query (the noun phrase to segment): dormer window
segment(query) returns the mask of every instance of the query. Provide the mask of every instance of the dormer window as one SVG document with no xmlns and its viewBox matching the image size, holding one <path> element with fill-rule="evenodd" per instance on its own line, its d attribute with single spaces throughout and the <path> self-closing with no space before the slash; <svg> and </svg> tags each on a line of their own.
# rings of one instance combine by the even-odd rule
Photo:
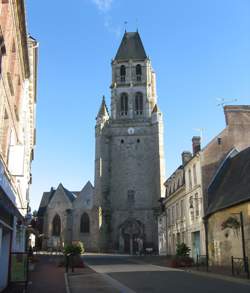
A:
<svg viewBox="0 0 250 293">
<path fill-rule="evenodd" d="M 143 113 L 143 94 L 141 92 L 137 92 L 135 98 L 135 111 L 136 115 L 142 115 Z"/>
<path fill-rule="evenodd" d="M 120 106 L 121 112 L 120 111 L 121 116 L 127 116 L 128 112 L 128 95 L 126 93 L 122 93 L 121 96 L 120 102 Z"/>
<path fill-rule="evenodd" d="M 136 67 L 136 79 L 137 81 L 141 81 L 142 71 L 141 65 L 139 64 L 137 64 Z"/>
<path fill-rule="evenodd" d="M 120 78 L 121 82 L 125 82 L 126 78 L 126 67 L 123 65 L 121 65 L 120 70 Z"/>
</svg>

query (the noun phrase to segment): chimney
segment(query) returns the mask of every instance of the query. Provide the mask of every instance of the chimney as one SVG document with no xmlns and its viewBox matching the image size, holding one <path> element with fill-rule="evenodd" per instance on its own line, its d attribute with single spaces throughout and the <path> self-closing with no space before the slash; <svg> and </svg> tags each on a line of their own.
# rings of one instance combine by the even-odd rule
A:
<svg viewBox="0 0 250 293">
<path fill-rule="evenodd" d="M 189 160 L 190 162 L 190 160 L 192 157 L 192 153 L 188 151 L 183 151 L 182 154 L 182 163 L 183 167 Z"/>
<path fill-rule="evenodd" d="M 200 151 L 201 147 L 201 140 L 200 136 L 193 136 L 192 140 L 192 144 L 193 154 L 194 155 L 198 152 Z"/>
<path fill-rule="evenodd" d="M 226 125 L 229 125 L 250 124 L 250 105 L 227 105 L 229 106 L 224 106 L 224 112 L 226 121 Z"/>
</svg>

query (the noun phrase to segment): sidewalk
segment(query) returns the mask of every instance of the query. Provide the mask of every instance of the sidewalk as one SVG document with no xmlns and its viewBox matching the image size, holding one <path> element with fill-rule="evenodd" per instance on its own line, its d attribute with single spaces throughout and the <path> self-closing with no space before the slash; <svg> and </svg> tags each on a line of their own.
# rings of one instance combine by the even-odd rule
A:
<svg viewBox="0 0 250 293">
<path fill-rule="evenodd" d="M 35 265 L 34 271 L 29 273 L 29 279 L 30 281 L 28 287 L 28 293 L 66 293 L 64 273 L 64 267 L 58 267 L 59 256 L 43 256 L 39 255 L 37 257 L 39 261 Z"/>
<path fill-rule="evenodd" d="M 213 278 L 220 279 L 237 283 L 247 284 L 250 285 L 250 280 L 245 277 L 247 276 L 243 274 L 239 276 L 232 276 L 232 274 L 230 268 L 220 267 L 209 267 L 209 272 L 208 270 L 207 272 L 205 267 L 200 267 L 198 268 L 195 266 L 191 267 L 182 267 L 178 268 L 189 273 L 200 275 Z M 130 260 L 139 263 L 145 263 L 159 266 L 170 267 L 170 263 L 171 263 L 170 259 L 165 256 L 138 256 L 134 257 L 131 257 Z"/>
<path fill-rule="evenodd" d="M 96 293 L 100 292 L 105 293 L 118 293 L 121 291 L 116 289 L 115 289 L 109 281 L 105 279 L 105 277 L 101 274 L 97 273 L 93 270 L 90 268 L 86 266 L 85 268 L 81 269 L 75 269 L 75 273 L 71 273 L 69 272 L 66 276 L 66 280 L 67 278 L 66 284 L 68 281 L 68 292 L 66 293 Z"/>
</svg>

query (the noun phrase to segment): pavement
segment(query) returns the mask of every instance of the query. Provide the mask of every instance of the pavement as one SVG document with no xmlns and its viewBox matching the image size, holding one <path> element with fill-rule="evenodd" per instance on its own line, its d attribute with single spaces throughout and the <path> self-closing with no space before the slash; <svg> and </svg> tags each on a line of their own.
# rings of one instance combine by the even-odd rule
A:
<svg viewBox="0 0 250 293">
<path fill-rule="evenodd" d="M 66 270 L 62 267 L 57 266 L 62 258 L 59 256 L 49 256 L 43 255 L 45 256 L 39 255 L 37 264 L 35 263 L 34 271 L 30 272 L 29 276 L 28 293 L 66 293 L 64 272 Z"/>
<path fill-rule="evenodd" d="M 177 293 L 183 293 L 184 291 L 195 293 L 219 293 L 223 292 L 232 293 L 238 292 L 243 293 L 250 293 L 250 281 L 245 279 L 238 279 L 231 276 L 226 276 L 198 271 L 183 270 L 171 268 L 166 266 L 167 262 L 165 257 L 149 256 L 135 257 L 127 255 L 95 254 L 85 254 L 83 258 L 86 268 L 76 268 L 74 272 L 65 273 L 65 269 L 58 266 L 61 256 L 39 256 L 39 262 L 36 263 L 34 271 L 30 273 L 30 282 L 28 288 L 28 293 L 96 293 L 100 292 L 107 293 L 149 293 L 158 293 L 162 292 Z"/>
</svg>

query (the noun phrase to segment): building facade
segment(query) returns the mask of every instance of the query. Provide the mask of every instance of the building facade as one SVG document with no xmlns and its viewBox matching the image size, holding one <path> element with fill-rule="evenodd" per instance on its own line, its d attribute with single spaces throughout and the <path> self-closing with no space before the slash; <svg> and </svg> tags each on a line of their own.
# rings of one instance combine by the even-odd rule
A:
<svg viewBox="0 0 250 293">
<path fill-rule="evenodd" d="M 208 235 L 208 251 L 209 263 L 212 265 L 216 265 L 231 266 L 231 258 L 232 256 L 236 258 L 250 257 L 250 170 L 250 147 L 239 152 L 234 148 L 220 166 L 215 177 L 209 186 L 208 191 L 208 206 L 206 216 Z"/>
<path fill-rule="evenodd" d="M 149 59 L 146 54 L 138 32 L 132 33 L 125 32 L 122 41 L 115 57 L 112 62 L 111 106 L 110 115 L 104 99 L 97 117 L 96 126 L 95 182 L 95 196 L 101 208 L 102 220 L 100 227 L 100 249 L 105 250 L 117 250 L 121 252 L 136 253 L 144 248 L 157 249 L 158 238 L 157 227 L 157 213 L 158 201 L 162 194 L 163 190 L 164 170 L 163 129 L 162 114 L 157 107 L 156 78 Z"/>
<path fill-rule="evenodd" d="M 35 116 L 36 94 L 37 66 L 37 41 L 27 35 L 24 1 L 9 0 L 0 2 L 0 68 L 1 72 L 0 81 L 0 190 L 1 194 L 0 199 L 0 290 L 6 286 L 8 278 L 10 252 L 21 252 L 25 251 L 25 217 L 28 211 L 29 195 L 29 187 L 31 183 L 31 163 L 34 156 L 35 134 Z"/>
<path fill-rule="evenodd" d="M 40 241 L 38 244 L 39 248 L 46 250 L 48 249 L 59 250 L 67 244 L 75 243 L 80 241 L 84 244 L 84 248 L 88 251 L 98 251 L 98 233 L 99 229 L 98 224 L 98 207 L 96 207 L 94 200 L 94 188 L 90 182 L 88 182 L 81 191 L 69 191 L 61 184 L 55 189 L 51 188 L 50 192 L 44 192 L 42 198 L 38 212 L 38 219 L 39 231 L 41 236 Z"/>
<path fill-rule="evenodd" d="M 182 165 L 169 177 L 165 183 L 166 190 L 165 194 L 165 198 L 162 202 L 165 208 L 165 212 L 160 217 L 166 216 L 166 227 L 165 229 L 167 237 L 165 246 L 167 254 L 174 255 L 176 251 L 176 244 L 182 242 L 186 243 L 191 250 L 191 255 L 195 260 L 197 255 L 204 255 L 208 253 L 208 248 L 206 244 L 208 238 L 205 224 L 209 201 L 208 196 L 208 190 L 211 183 L 217 175 L 221 166 L 234 149 L 241 151 L 250 146 L 250 106 L 245 105 L 243 106 L 224 106 L 224 112 L 227 126 L 202 149 L 200 147 L 200 141 L 198 137 L 193 137 L 193 153 L 187 152 L 183 152 L 182 157 Z M 214 226 L 210 225 L 210 231 Z M 162 218 L 158 219 L 162 222 Z"/>
</svg>

